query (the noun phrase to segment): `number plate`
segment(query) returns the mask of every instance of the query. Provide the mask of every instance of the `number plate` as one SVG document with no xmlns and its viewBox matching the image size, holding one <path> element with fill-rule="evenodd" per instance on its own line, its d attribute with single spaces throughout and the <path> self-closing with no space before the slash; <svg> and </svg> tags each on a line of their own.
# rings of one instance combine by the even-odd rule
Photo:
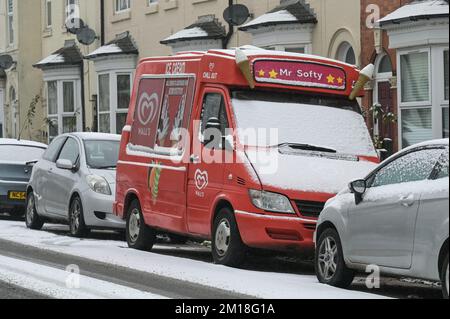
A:
<svg viewBox="0 0 450 319">
<path fill-rule="evenodd" d="M 8 198 L 11 200 L 15 200 L 24 201 L 26 200 L 26 192 L 10 191 L 8 194 Z"/>
</svg>

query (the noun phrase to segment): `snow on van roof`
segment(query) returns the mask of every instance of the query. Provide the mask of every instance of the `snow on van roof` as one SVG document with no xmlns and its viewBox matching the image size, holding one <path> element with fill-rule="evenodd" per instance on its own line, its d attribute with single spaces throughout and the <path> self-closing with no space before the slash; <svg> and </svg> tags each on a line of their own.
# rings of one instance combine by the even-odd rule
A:
<svg viewBox="0 0 450 319">
<path fill-rule="evenodd" d="M 8 139 L 4 138 L 0 138 L 0 145 L 12 145 L 25 146 L 43 148 L 47 148 L 47 145 L 42 143 L 26 140 Z"/>
<path fill-rule="evenodd" d="M 391 23 L 399 23 L 403 21 L 414 21 L 420 19 L 425 19 L 441 17 L 449 17 L 449 5 L 448 1 L 442 0 L 426 0 L 424 1 L 414 1 L 401 7 L 378 21 L 381 26 Z"/>
</svg>

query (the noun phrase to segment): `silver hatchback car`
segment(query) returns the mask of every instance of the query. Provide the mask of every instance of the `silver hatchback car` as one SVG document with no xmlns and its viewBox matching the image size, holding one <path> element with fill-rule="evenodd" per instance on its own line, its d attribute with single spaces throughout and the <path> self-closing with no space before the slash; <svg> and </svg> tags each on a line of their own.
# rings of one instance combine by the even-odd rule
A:
<svg viewBox="0 0 450 319">
<path fill-rule="evenodd" d="M 385 275 L 402 276 L 442 282 L 444 297 L 448 299 L 449 282 L 449 139 L 421 143 L 404 150 L 384 162 L 365 179 L 353 182 L 350 186 L 328 202 L 320 217 L 315 237 L 316 241 L 316 270 L 319 282 L 343 288 L 350 286 L 353 281 L 356 272 L 366 272 L 368 266 L 375 266 Z"/>
<path fill-rule="evenodd" d="M 27 200 L 26 223 L 27 227 L 33 229 L 41 229 L 45 221 L 69 223 L 71 235 L 79 237 L 85 236 L 92 229 L 106 229 L 125 230 L 125 223 L 112 213 L 114 199 L 116 178 L 116 169 L 121 137 L 117 135 L 94 133 L 72 133 L 59 136 L 49 146 L 43 157 L 34 167 L 27 190 Z"/>
</svg>

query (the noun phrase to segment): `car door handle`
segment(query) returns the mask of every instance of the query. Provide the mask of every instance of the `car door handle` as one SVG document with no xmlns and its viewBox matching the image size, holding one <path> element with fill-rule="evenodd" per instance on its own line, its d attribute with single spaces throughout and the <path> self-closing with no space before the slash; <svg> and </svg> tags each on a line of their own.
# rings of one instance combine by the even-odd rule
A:
<svg viewBox="0 0 450 319">
<path fill-rule="evenodd" d="M 401 196 L 400 199 L 400 204 L 405 207 L 408 208 L 414 205 L 415 201 L 415 199 L 414 195 L 410 195 L 406 196 Z"/>
<path fill-rule="evenodd" d="M 198 164 L 200 161 L 200 159 L 198 155 L 191 155 L 190 158 L 190 162 L 193 164 Z"/>
</svg>

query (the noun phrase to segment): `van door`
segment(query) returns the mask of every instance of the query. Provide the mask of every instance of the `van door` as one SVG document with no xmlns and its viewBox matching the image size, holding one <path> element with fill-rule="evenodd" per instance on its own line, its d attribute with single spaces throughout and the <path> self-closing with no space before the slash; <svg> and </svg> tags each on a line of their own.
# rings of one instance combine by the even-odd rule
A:
<svg viewBox="0 0 450 319">
<path fill-rule="evenodd" d="M 202 95 L 202 108 L 200 112 L 195 118 L 198 124 L 194 127 L 193 140 L 193 152 L 190 159 L 188 189 L 188 228 L 191 233 L 205 235 L 210 235 L 211 229 L 211 224 L 210 217 L 213 203 L 218 194 L 223 190 L 224 178 L 224 169 L 225 153 L 223 139 L 229 126 L 230 121 L 227 112 L 227 95 L 226 91 L 218 88 L 206 88 Z M 207 130 L 208 122 L 216 124 L 220 131 L 212 141 L 212 134 L 211 128 Z"/>
<path fill-rule="evenodd" d="M 188 150 L 190 141 L 187 132 L 191 115 L 195 88 L 195 81 L 194 77 L 178 76 L 168 78 L 158 78 L 152 77 L 142 79 L 140 86 L 136 111 L 129 146 L 131 153 L 139 157 L 139 163 L 135 167 L 135 173 L 141 183 L 137 186 L 143 198 L 141 203 L 145 220 L 148 225 L 176 232 L 186 233 L 186 208 L 187 188 L 186 184 L 190 151 Z"/>
</svg>

